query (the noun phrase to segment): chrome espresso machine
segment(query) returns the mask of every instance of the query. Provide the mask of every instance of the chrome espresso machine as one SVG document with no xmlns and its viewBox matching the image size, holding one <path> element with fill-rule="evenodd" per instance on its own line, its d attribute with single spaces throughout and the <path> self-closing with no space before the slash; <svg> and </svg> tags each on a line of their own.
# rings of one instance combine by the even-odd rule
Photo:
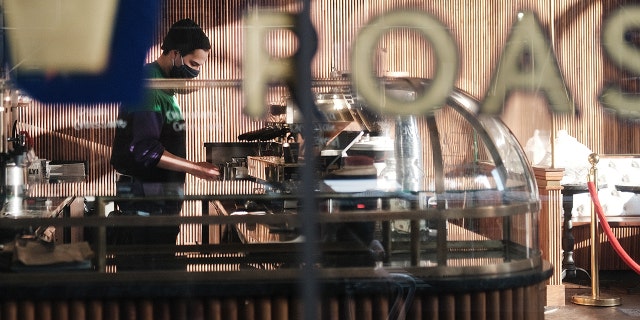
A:
<svg viewBox="0 0 640 320">
<path fill-rule="evenodd" d="M 300 111 L 291 99 L 280 105 L 270 105 L 268 121 L 265 127 L 257 130 L 243 133 L 237 137 L 240 142 L 218 143 L 206 143 L 207 160 L 220 166 L 224 180 L 253 179 L 281 192 L 293 192 L 300 180 L 298 169 L 304 164 L 302 129 L 302 121 Z M 312 142 L 317 155 L 317 176 L 319 180 L 349 173 L 370 175 L 375 180 L 386 158 L 393 155 L 393 140 L 389 138 L 387 124 L 384 118 L 369 111 L 348 92 L 316 93 L 315 104 L 328 121 L 315 124 L 314 130 L 317 134 Z M 355 167 L 361 170 L 356 173 Z"/>
<path fill-rule="evenodd" d="M 25 107 L 30 103 L 30 99 L 17 91 L 4 88 L 2 92 L 3 112 L 0 113 L 0 122 L 2 126 L 0 161 L 2 168 L 0 172 L 2 184 L 0 195 L 2 205 L 2 211 L 4 215 L 19 216 L 23 214 L 23 201 L 26 195 L 28 187 L 28 168 L 35 159 L 35 155 L 33 152 L 33 142 L 28 132 L 23 130 L 18 130 L 17 113 L 17 108 Z"/>
<path fill-rule="evenodd" d="M 315 105 L 327 121 L 315 123 L 313 140 L 317 169 L 318 191 L 357 192 L 369 190 L 418 192 L 422 190 L 423 171 L 420 165 L 422 161 L 422 150 L 415 116 L 403 116 L 391 117 L 374 112 L 348 88 L 342 87 L 315 94 Z M 249 179 L 264 184 L 266 188 L 277 192 L 294 193 L 300 181 L 299 169 L 304 163 L 301 112 L 292 99 L 285 99 L 280 105 L 270 105 L 265 128 L 239 134 L 237 142 L 205 143 L 207 161 L 216 164 L 221 168 L 223 180 Z M 387 93 L 400 99 L 413 100 L 417 94 L 412 86 L 407 86 L 406 81 L 390 78 L 383 81 Z M 358 178 L 359 182 L 354 184 L 346 181 L 350 176 Z"/>
</svg>

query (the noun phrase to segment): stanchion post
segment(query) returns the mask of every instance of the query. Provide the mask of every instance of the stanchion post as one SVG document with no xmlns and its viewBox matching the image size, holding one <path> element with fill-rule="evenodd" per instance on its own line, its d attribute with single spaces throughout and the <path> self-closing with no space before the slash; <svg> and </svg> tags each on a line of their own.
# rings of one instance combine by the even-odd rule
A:
<svg viewBox="0 0 640 320">
<path fill-rule="evenodd" d="M 599 236 L 600 232 L 599 227 L 599 221 L 595 210 L 596 210 L 592 200 L 591 205 L 590 239 L 591 247 L 591 295 L 577 295 L 572 297 L 572 302 L 576 304 L 594 306 L 616 306 L 621 304 L 619 297 L 604 297 L 600 295 L 599 280 Z M 589 154 L 589 162 L 591 166 L 588 177 L 588 182 L 594 182 L 596 193 L 598 189 L 597 178 L 597 165 L 599 161 L 599 155 L 595 153 Z"/>
</svg>

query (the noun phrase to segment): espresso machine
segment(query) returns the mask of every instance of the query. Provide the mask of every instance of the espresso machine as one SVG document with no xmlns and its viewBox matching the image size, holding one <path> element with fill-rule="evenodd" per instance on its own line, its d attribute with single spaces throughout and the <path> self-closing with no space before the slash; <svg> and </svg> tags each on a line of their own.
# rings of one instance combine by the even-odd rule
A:
<svg viewBox="0 0 640 320">
<path fill-rule="evenodd" d="M 4 215 L 16 216 L 21 216 L 24 212 L 23 207 L 24 199 L 28 190 L 27 170 L 30 165 L 36 158 L 33 152 L 33 142 L 28 132 L 23 130 L 18 130 L 17 113 L 17 108 L 28 105 L 31 102 L 29 98 L 20 94 L 17 90 L 10 90 L 6 89 L 2 91 L 3 99 L 3 108 L 4 112 L 0 113 L 0 123 L 2 126 L 0 161 L 2 167 L 0 180 L 2 184 L 0 188 L 0 200 L 3 205 L 2 211 Z"/>
<path fill-rule="evenodd" d="M 345 90 L 326 93 L 319 93 L 315 95 L 315 104 L 327 121 L 314 123 L 314 130 L 317 134 L 313 138 L 314 149 L 317 157 L 317 178 L 322 179 L 342 168 L 351 148 L 364 141 L 369 141 L 369 137 L 377 135 L 380 131 L 379 119 L 360 104 L 349 91 Z M 281 153 L 273 156 L 247 156 L 248 174 L 260 181 L 280 186 L 287 191 L 299 181 L 298 168 L 304 164 L 304 156 L 301 152 L 300 146 L 304 144 L 302 136 L 302 119 L 299 109 L 291 99 L 287 99 L 282 105 L 271 105 L 269 111 L 269 119 L 274 120 L 263 129 L 239 135 L 239 139 L 256 139 L 273 138 L 280 146 Z"/>
</svg>

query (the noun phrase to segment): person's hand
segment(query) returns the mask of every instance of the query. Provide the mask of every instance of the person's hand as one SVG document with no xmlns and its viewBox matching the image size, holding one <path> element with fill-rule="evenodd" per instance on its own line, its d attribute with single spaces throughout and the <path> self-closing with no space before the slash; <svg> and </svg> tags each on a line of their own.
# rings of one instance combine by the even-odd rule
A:
<svg viewBox="0 0 640 320">
<path fill-rule="evenodd" d="M 192 174 L 197 177 L 202 179 L 211 180 L 220 180 L 220 173 L 219 168 L 215 165 L 211 163 L 207 162 L 196 162 L 197 167 Z"/>
</svg>

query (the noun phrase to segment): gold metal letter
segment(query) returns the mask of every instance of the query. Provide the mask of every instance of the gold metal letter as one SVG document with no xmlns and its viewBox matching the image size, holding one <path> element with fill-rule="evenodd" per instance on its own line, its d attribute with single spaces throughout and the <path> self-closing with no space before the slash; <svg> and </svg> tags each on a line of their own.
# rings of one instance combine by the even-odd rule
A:
<svg viewBox="0 0 640 320">
<path fill-rule="evenodd" d="M 458 72 L 458 55 L 456 45 L 449 33 L 447 27 L 441 24 L 437 19 L 423 12 L 400 10 L 380 15 L 361 30 L 356 40 L 351 59 L 354 86 L 368 105 L 378 110 L 382 113 L 404 115 L 415 115 L 428 113 L 442 106 L 445 102 L 453 87 Z M 386 94 L 379 84 L 375 76 L 372 65 L 372 56 L 376 51 L 377 44 L 382 36 L 392 28 L 409 28 L 418 32 L 431 42 L 437 61 L 437 67 L 433 81 L 423 94 L 412 101 L 404 101 Z"/>
<path fill-rule="evenodd" d="M 625 41 L 625 31 L 640 28 L 640 6 L 624 6 L 617 10 L 608 18 L 603 27 L 602 32 L 602 44 L 605 51 L 613 62 L 616 65 L 640 75 L 640 50 L 628 41 Z M 615 110 L 619 116 L 631 119 L 640 119 L 640 97 L 623 92 L 619 86 L 615 85 L 611 85 L 603 91 L 599 98 L 602 104 L 607 108 Z"/>
<path fill-rule="evenodd" d="M 563 79 L 553 52 L 534 13 L 519 13 L 518 18 L 512 29 L 488 91 L 485 96 L 480 112 L 484 114 L 499 114 L 505 101 L 512 90 L 521 90 L 534 93 L 541 92 L 546 97 L 553 112 L 558 113 L 568 113 L 574 111 L 574 105 Z"/>
<path fill-rule="evenodd" d="M 243 91 L 245 95 L 245 109 L 247 114 L 255 118 L 259 118 L 263 117 L 266 111 L 266 90 L 269 83 L 281 80 L 291 80 L 294 75 L 294 63 L 293 58 L 275 58 L 270 56 L 265 45 L 265 38 L 269 31 L 277 29 L 286 29 L 293 30 L 294 20 L 294 16 L 287 13 L 267 11 L 260 11 L 249 14 L 245 20 L 244 29 L 243 70 Z"/>
</svg>

